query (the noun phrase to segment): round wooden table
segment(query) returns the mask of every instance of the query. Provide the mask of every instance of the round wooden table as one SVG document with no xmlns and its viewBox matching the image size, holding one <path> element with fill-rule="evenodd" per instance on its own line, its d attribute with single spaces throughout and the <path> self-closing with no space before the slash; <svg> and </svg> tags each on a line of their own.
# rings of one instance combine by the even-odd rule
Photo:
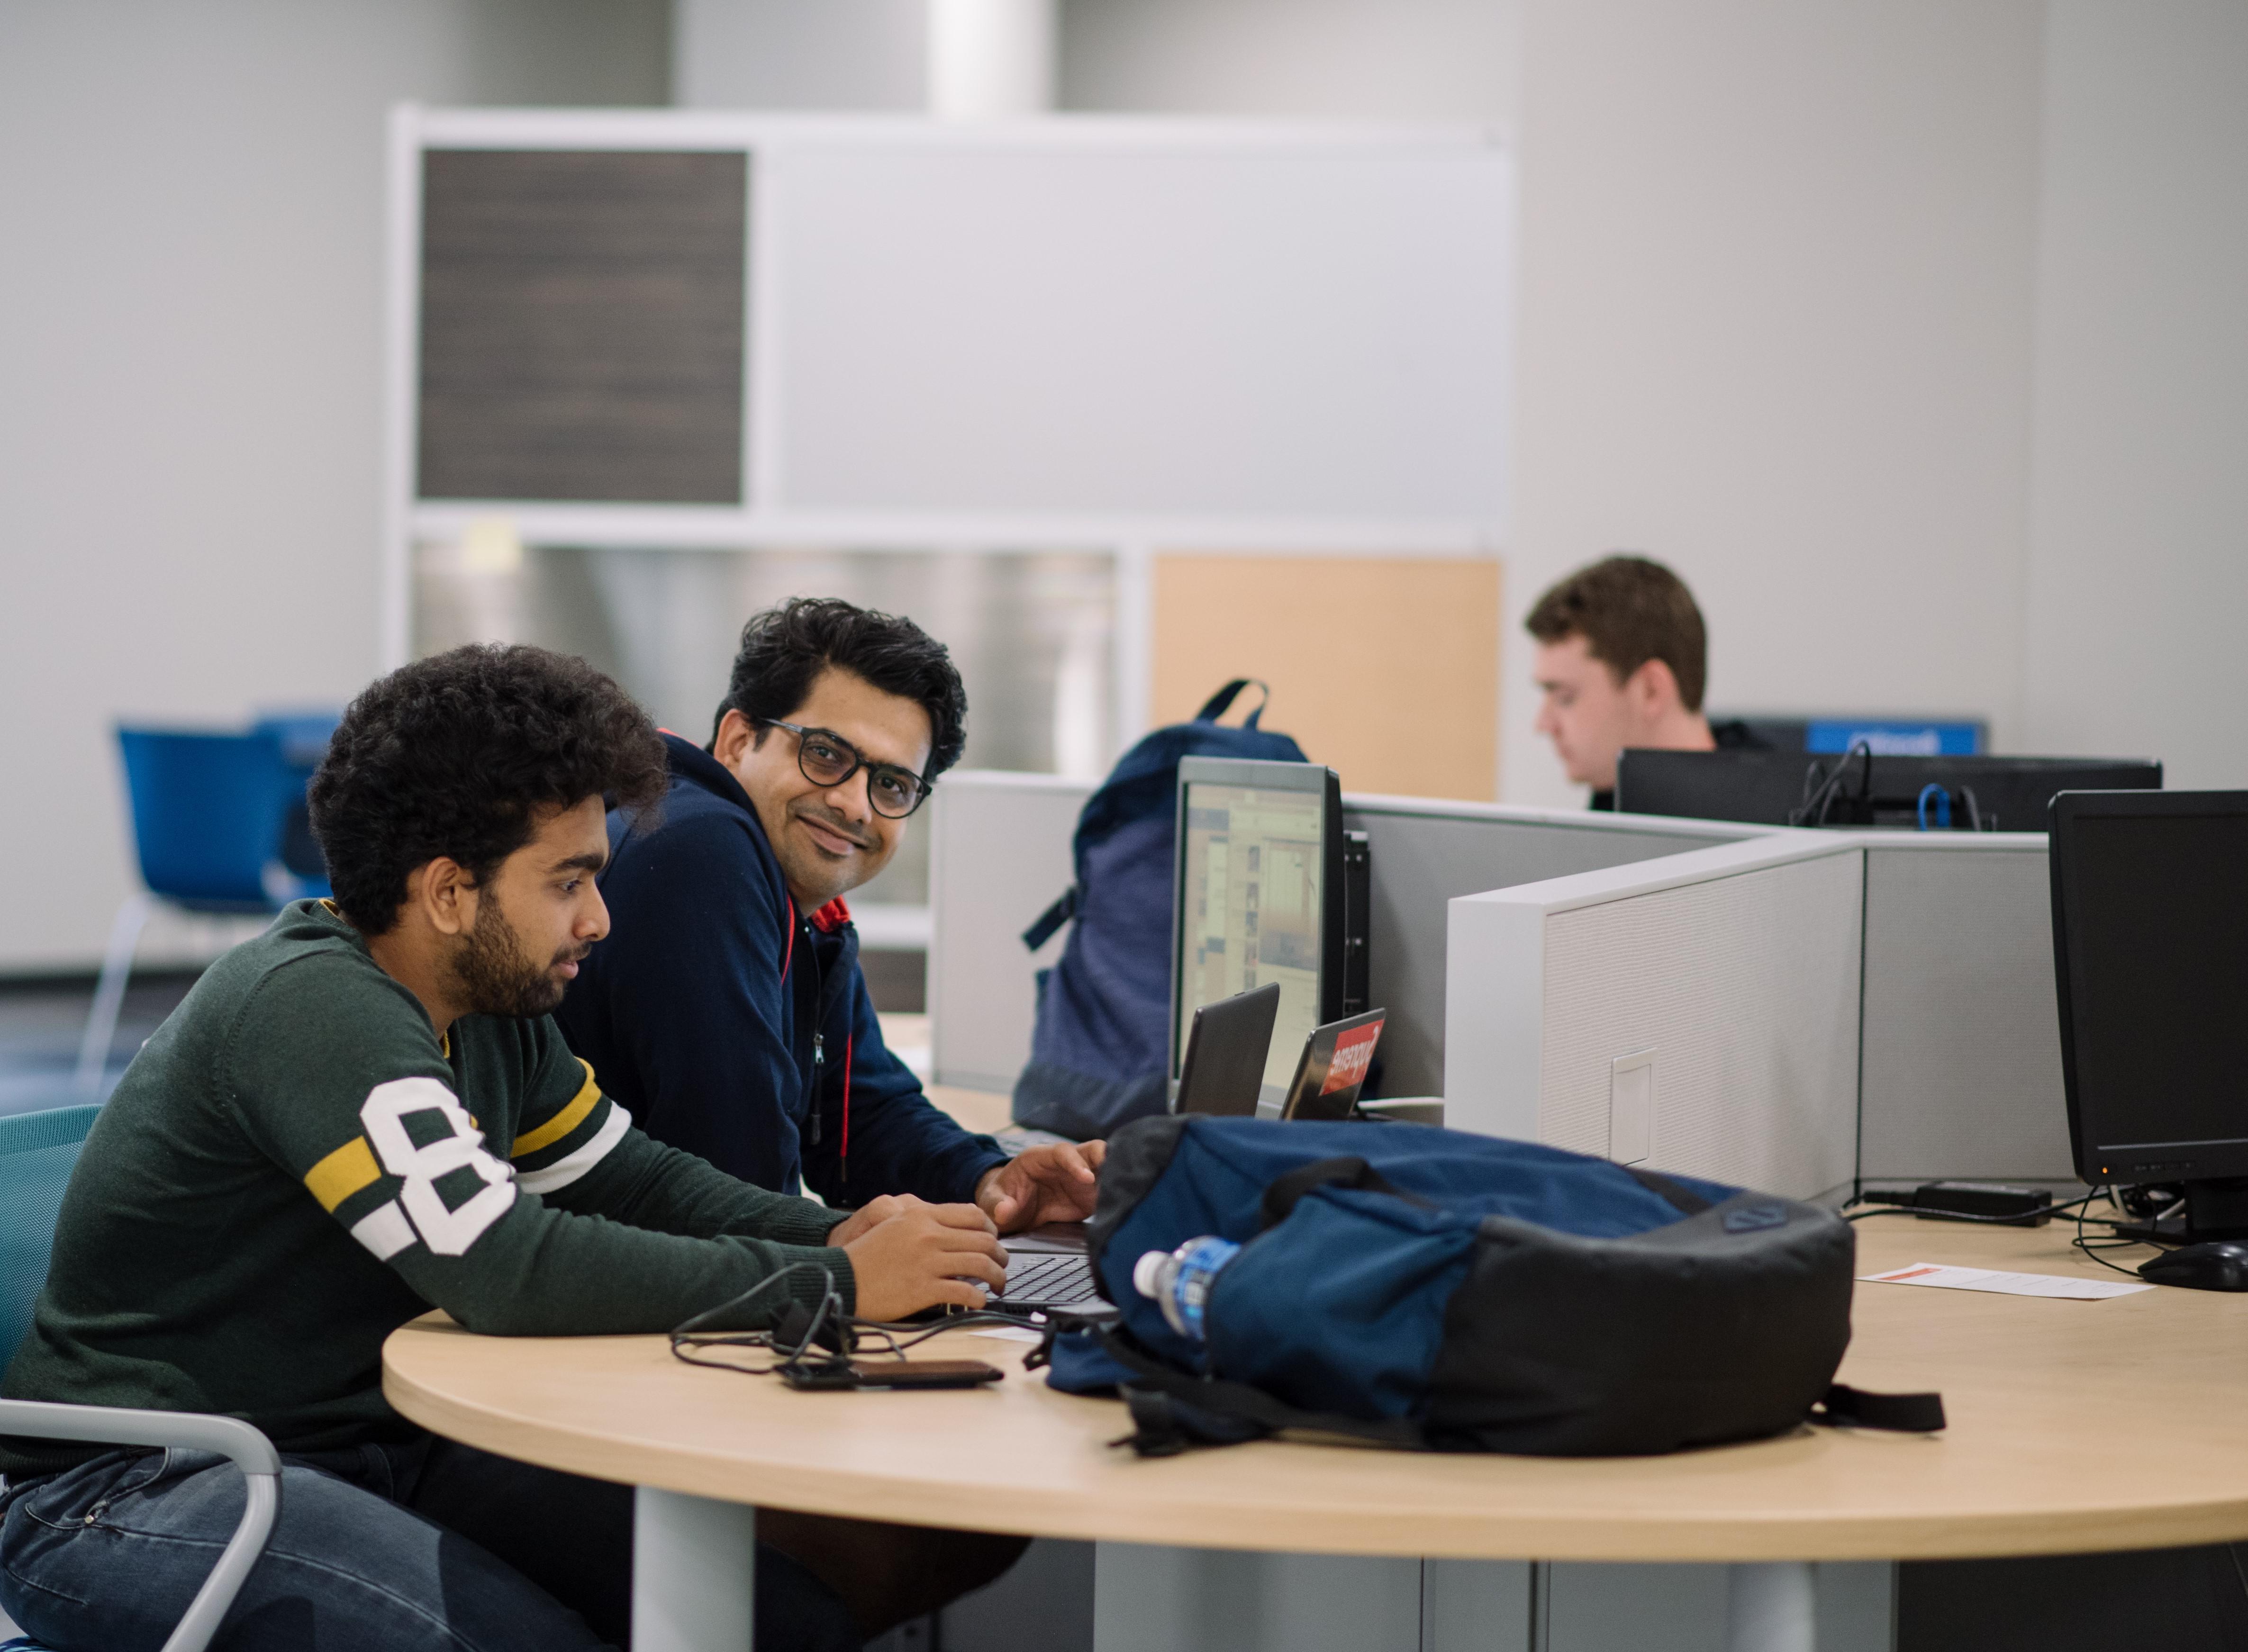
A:
<svg viewBox="0 0 2248 1652">
<path fill-rule="evenodd" d="M 963 1331 L 922 1345 L 922 1357 L 977 1357 L 1008 1369 L 1008 1380 L 982 1391 L 819 1394 L 678 1362 L 660 1336 L 550 1340 L 477 1338 L 433 1315 L 396 1332 L 385 1348 L 385 1392 L 400 1412 L 435 1432 L 519 1459 L 676 1495 L 682 1509 L 749 1505 L 1046 1536 L 1221 1549 L 1546 1560 L 1765 1562 L 1991 1556 L 2188 1545 L 2248 1537 L 2248 1298 L 2164 1289 L 2107 1300 L 2065 1300 L 1861 1283 L 1844 1381 L 1874 1390 L 1941 1390 L 1950 1427 L 1937 1437 L 1804 1429 L 1773 1441 L 1649 1458 L 1581 1459 L 1436 1456 L 1273 1442 L 1145 1461 L 1108 1444 L 1127 1427 L 1117 1403 L 1059 1395 L 1018 1368 L 1025 1346 Z M 1920 1261 L 2117 1278 L 2067 1247 L 2067 1229 L 1974 1228 L 1882 1216 L 1860 1224 L 1861 1275 Z M 1762 1590 L 1788 1623 L 1807 1569 L 1781 1565 L 1736 1574 L 1751 1605 Z M 1758 1637 L 1737 1628 L 1737 1646 L 1804 1645 L 1791 1628 Z"/>
</svg>

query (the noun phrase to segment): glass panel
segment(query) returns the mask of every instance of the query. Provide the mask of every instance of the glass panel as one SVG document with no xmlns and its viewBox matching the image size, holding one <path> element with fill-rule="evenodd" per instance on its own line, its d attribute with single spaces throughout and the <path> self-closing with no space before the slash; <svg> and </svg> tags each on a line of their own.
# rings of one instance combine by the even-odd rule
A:
<svg viewBox="0 0 2248 1652">
<path fill-rule="evenodd" d="M 425 544 L 416 557 L 415 652 L 422 655 L 472 641 L 523 641 L 580 655 L 618 679 L 662 726 L 698 743 L 709 737 L 744 620 L 792 594 L 831 595 L 912 618 L 949 648 L 965 682 L 970 706 L 963 765 L 1099 778 L 1114 759 L 1114 559 L 1107 553 L 1072 552 L 657 551 L 515 546 L 473 529 L 463 544 Z M 910 828 L 894 863 L 853 898 L 918 905 L 927 901 L 927 832 Z"/>
</svg>

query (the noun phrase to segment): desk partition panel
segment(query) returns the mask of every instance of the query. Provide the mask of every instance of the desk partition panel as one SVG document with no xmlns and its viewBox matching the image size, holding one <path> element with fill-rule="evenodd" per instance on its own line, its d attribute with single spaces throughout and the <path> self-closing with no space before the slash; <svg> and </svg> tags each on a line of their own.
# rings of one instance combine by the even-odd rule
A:
<svg viewBox="0 0 2248 1652">
<path fill-rule="evenodd" d="M 1864 853 L 1855 841 L 1826 834 L 1779 833 L 1655 860 L 1456 899 L 1450 904 L 1446 1066 L 1446 1123 L 1808 1198 L 1848 1188 L 1855 1166 Z"/>
<path fill-rule="evenodd" d="M 1656 1165 L 1809 1196 L 1863 1179 L 1893 1182 L 1948 1176 L 2065 1181 L 2070 1176 L 2054 1002 L 2043 835 L 1776 832 L 1720 824 L 1346 793 L 1345 826 L 1369 834 L 1373 875 L 1369 933 L 1372 999 L 1392 1012 L 1383 1039 L 1382 1093 L 1447 1095 L 1450 1124 L 1603 1153 L 1646 1148 Z M 1093 782 L 967 770 L 947 775 L 930 804 L 932 1061 L 938 1083 L 1010 1091 L 1030 1052 L 1038 971 L 1059 958 L 1066 928 L 1033 958 L 1018 936 L 1072 880 L 1071 837 Z"/>
<path fill-rule="evenodd" d="M 1735 825 L 1346 793 L 1345 829 L 1367 832 L 1373 858 L 1369 945 L 1373 1002 L 1391 1011 L 1382 1045 L 1381 1093 L 1395 1096 L 1443 1093 L 1445 1009 L 1445 903 L 1454 896 L 1509 884 L 1652 858 L 1755 832 Z M 1073 880 L 1070 840 L 1093 783 L 987 771 L 959 771 L 945 777 L 930 800 L 932 941 L 929 973 L 934 1070 L 937 1082 L 993 1091 L 1010 1090 L 1030 1053 L 1037 973 L 1059 958 L 1066 928 L 1032 958 L 1018 936 Z"/>
<path fill-rule="evenodd" d="M 1891 1183 L 1949 1177 L 2074 1182 L 2066 1120 L 2051 927 L 2046 837 L 2041 833 L 1863 833 L 1867 883 L 1860 1171 L 1862 1179 Z"/>
<path fill-rule="evenodd" d="M 1390 1011 L 1381 1045 L 1379 1093 L 1390 1097 L 1443 1094 L 1444 1082 L 1447 904 L 1452 898 L 1507 886 L 1645 860 L 1756 834 L 1759 829 L 1719 823 L 1372 795 L 1345 794 L 1345 829 L 1368 833 L 1372 878 L 1369 920 L 1370 1003 Z"/>
<path fill-rule="evenodd" d="M 995 1092 L 1010 1092 L 1030 1053 L 1038 971 L 1059 959 L 1067 931 L 1066 927 L 1033 957 L 1019 936 L 1073 881 L 1071 845 L 1077 819 L 1094 785 L 1050 776 L 960 769 L 943 776 L 929 801 L 931 942 L 927 971 L 933 1076 L 937 1083 Z"/>
</svg>

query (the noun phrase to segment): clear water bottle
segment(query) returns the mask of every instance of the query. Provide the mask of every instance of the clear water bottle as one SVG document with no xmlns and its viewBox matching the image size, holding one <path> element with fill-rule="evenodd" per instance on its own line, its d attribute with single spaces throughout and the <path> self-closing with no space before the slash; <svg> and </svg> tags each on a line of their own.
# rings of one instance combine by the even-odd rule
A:
<svg viewBox="0 0 2248 1652">
<path fill-rule="evenodd" d="M 1178 1333 L 1198 1342 L 1205 1339 L 1204 1310 L 1216 1275 L 1241 1251 L 1241 1245 L 1215 1236 L 1203 1236 L 1188 1241 L 1169 1253 L 1154 1250 L 1143 1254 L 1135 1264 L 1132 1276 L 1134 1286 L 1141 1295 L 1156 1301 L 1167 1322 Z"/>
</svg>

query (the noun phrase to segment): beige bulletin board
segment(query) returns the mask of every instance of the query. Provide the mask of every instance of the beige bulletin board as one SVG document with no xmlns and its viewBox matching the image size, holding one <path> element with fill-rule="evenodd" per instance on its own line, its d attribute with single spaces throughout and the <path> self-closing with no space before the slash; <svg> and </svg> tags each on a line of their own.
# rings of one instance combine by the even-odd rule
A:
<svg viewBox="0 0 2248 1652">
<path fill-rule="evenodd" d="M 1236 675 L 1263 678 L 1273 693 L 1263 726 L 1294 735 L 1310 758 L 1337 769 L 1346 791 L 1490 800 L 1496 798 L 1502 574 L 1497 559 L 1167 553 L 1154 559 L 1152 723 L 1161 725 L 1189 718 L 1215 689 Z"/>
</svg>

